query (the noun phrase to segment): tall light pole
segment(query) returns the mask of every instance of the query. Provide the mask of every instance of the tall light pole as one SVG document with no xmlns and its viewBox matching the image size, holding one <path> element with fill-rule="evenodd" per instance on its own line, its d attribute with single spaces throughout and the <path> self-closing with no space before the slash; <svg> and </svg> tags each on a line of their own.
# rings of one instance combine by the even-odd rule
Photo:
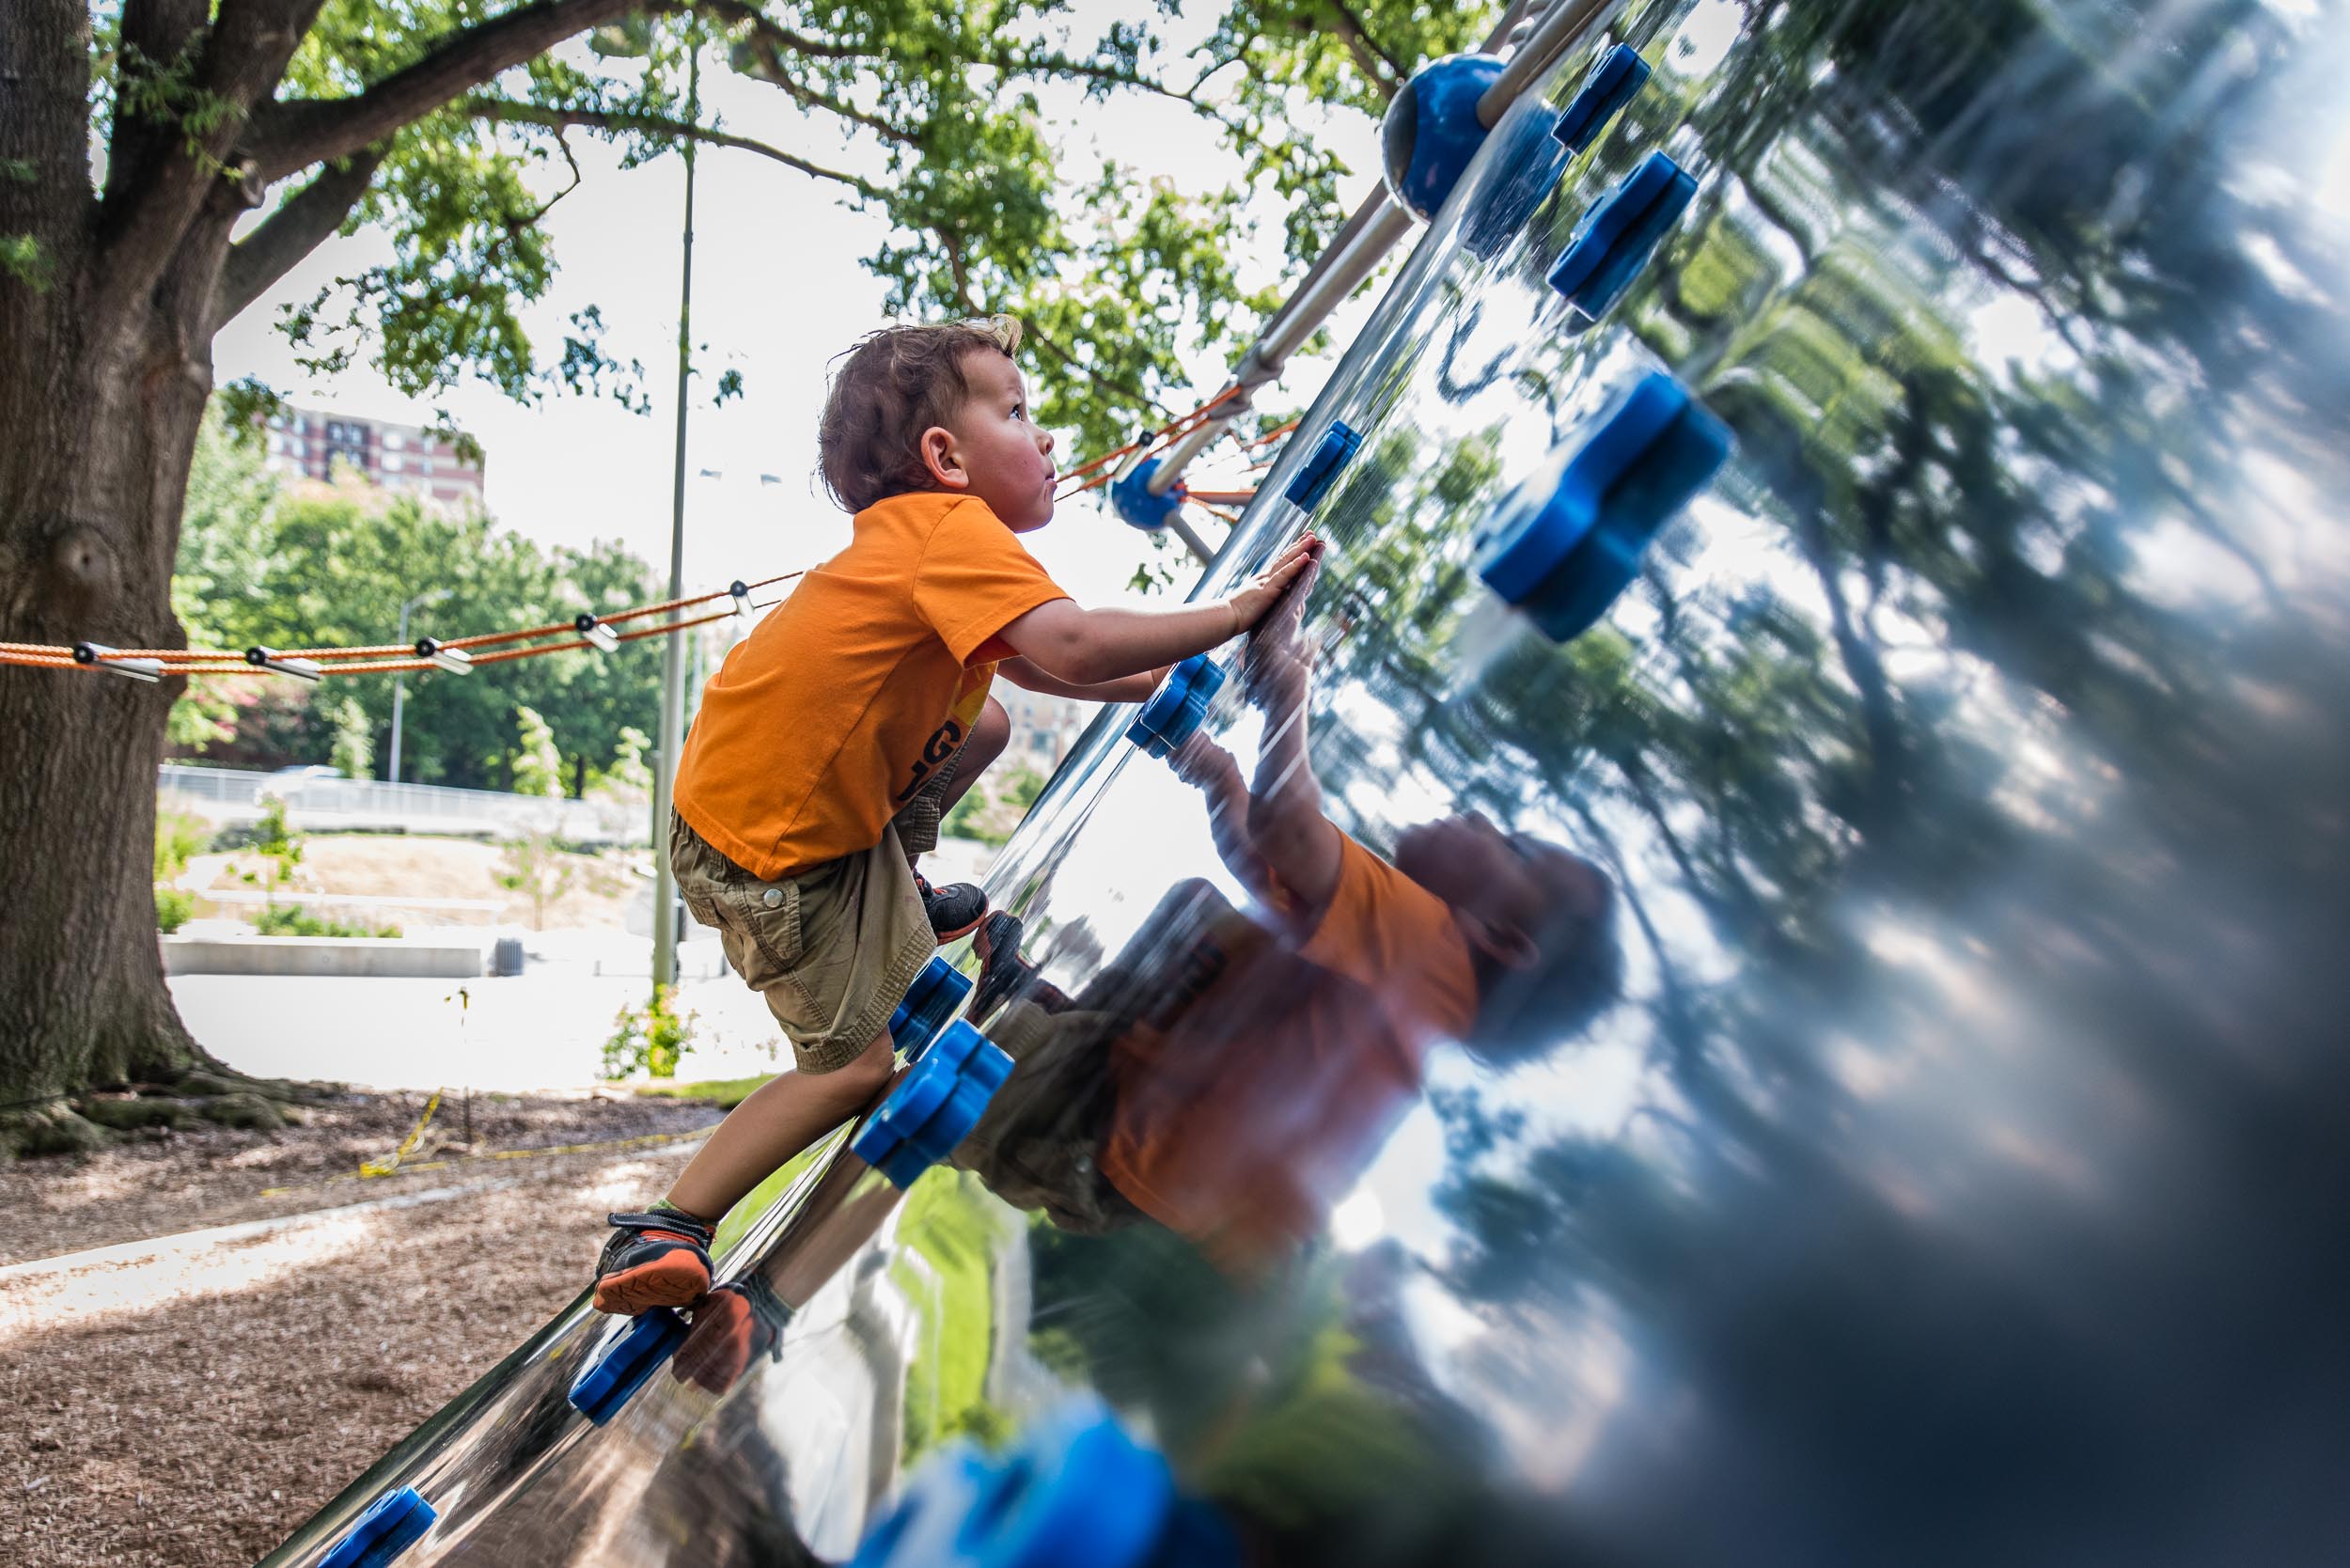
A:
<svg viewBox="0 0 2350 1568">
<path fill-rule="evenodd" d="M 666 848 L 673 780 L 682 749 L 684 661 L 680 633 L 664 637 L 663 695 L 652 807 L 651 839 L 655 871 L 652 974 L 654 996 L 676 981 L 677 897 Z M 688 138 L 682 149 L 685 173 L 673 495 L 673 515 L 668 599 L 682 597 L 688 406 L 691 352 L 690 323 L 695 177 L 695 144 Z M 689 86 L 686 123 L 698 123 L 698 29 L 689 24 Z"/>
<path fill-rule="evenodd" d="M 401 673 L 395 672 L 395 697 L 391 724 L 389 782 L 399 782 L 401 761 L 401 744 L 404 699 L 404 682 Z M 400 607 L 396 641 L 404 644 L 408 642 L 408 617 L 412 608 L 437 603 L 446 598 L 452 590 L 445 588 L 429 591 L 405 601 Z"/>
</svg>

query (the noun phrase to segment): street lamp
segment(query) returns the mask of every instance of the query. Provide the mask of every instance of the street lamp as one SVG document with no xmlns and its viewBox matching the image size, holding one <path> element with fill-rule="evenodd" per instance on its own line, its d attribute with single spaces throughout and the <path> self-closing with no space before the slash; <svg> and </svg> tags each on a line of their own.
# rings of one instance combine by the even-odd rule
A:
<svg viewBox="0 0 2350 1568">
<path fill-rule="evenodd" d="M 392 718 L 388 779 L 395 784 L 399 781 L 401 760 L 401 743 L 404 698 L 404 682 L 401 673 L 395 672 L 395 696 Z M 400 607 L 396 640 L 404 645 L 408 643 L 408 617 L 413 608 L 435 604 L 448 597 L 452 590 L 444 587 L 404 601 Z"/>
</svg>

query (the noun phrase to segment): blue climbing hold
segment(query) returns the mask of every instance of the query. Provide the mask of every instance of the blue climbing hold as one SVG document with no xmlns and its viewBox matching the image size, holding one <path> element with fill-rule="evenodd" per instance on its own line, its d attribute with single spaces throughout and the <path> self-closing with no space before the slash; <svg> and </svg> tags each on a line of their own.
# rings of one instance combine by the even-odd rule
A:
<svg viewBox="0 0 2350 1568">
<path fill-rule="evenodd" d="M 1167 526 L 1180 511 L 1188 491 L 1179 479 L 1163 494 L 1152 494 L 1148 483 L 1160 468 L 1161 458 L 1152 457 L 1108 486 L 1112 507 L 1124 522 L 1144 531 L 1158 531 Z"/>
<path fill-rule="evenodd" d="M 684 1341 L 690 1328 L 675 1310 L 656 1308 L 628 1321 L 574 1379 L 569 1391 L 569 1402 L 595 1425 L 606 1424 L 660 1366 L 666 1363 Z"/>
<path fill-rule="evenodd" d="M 1178 1498 L 1166 1461 L 1130 1437 L 1095 1396 L 1080 1396 L 1042 1422 L 1019 1444 L 996 1455 L 962 1443 L 935 1456 L 917 1472 L 895 1505 L 870 1530 L 848 1568 L 1236 1568 L 1241 1559 L 1235 1537 L 1213 1509 Z"/>
<path fill-rule="evenodd" d="M 1011 1058 L 964 1021 L 950 1024 L 853 1137 L 850 1151 L 902 1189 L 909 1186 L 925 1170 L 948 1157 L 979 1122 L 997 1089 L 1011 1072 Z"/>
<path fill-rule="evenodd" d="M 1502 63 L 1491 55 L 1464 54 L 1442 57 L 1420 68 L 1390 102 L 1382 123 L 1382 146 L 1386 185 L 1397 203 L 1425 221 L 1442 205 L 1485 139 L 1486 128 L 1478 116 L 1478 102 L 1502 72 Z"/>
<path fill-rule="evenodd" d="M 1292 478 L 1284 493 L 1286 500 L 1309 512 L 1317 508 L 1361 448 L 1362 436 L 1344 422 L 1334 420 L 1311 453 Z"/>
<path fill-rule="evenodd" d="M 1593 143 L 1602 130 L 1644 85 L 1652 71 L 1647 62 L 1629 44 L 1618 43 L 1599 56 L 1576 94 L 1560 112 L 1551 133 L 1568 154 L 1580 154 Z"/>
<path fill-rule="evenodd" d="M 1610 306 L 1688 206 L 1696 192 L 1696 180 L 1662 151 L 1652 151 L 1619 185 L 1587 212 L 1549 274 L 1548 283 L 1584 315 L 1595 320 Z"/>
<path fill-rule="evenodd" d="M 972 981 L 939 956 L 932 956 L 892 1014 L 887 1029 L 895 1045 L 911 1061 L 918 1058 L 963 1004 L 972 989 Z"/>
<path fill-rule="evenodd" d="M 1637 573 L 1646 544 L 1719 469 L 1731 447 L 1731 431 L 1668 374 L 1650 370 L 1559 446 L 1543 465 L 1496 504 L 1476 537 L 1476 567 L 1480 579 L 1501 598 L 1523 610 L 1555 641 L 1565 642 L 1594 624 Z"/>
<path fill-rule="evenodd" d="M 414 1487 L 401 1487 L 382 1497 L 367 1510 L 350 1530 L 320 1560 L 316 1568 L 382 1568 L 421 1539 L 436 1521 L 437 1513 Z"/>
<path fill-rule="evenodd" d="M 1191 656 L 1175 666 L 1156 691 L 1147 699 L 1127 731 L 1127 739 L 1155 758 L 1165 759 L 1189 740 L 1204 720 L 1211 702 L 1226 682 L 1226 672 L 1203 654 Z"/>
</svg>

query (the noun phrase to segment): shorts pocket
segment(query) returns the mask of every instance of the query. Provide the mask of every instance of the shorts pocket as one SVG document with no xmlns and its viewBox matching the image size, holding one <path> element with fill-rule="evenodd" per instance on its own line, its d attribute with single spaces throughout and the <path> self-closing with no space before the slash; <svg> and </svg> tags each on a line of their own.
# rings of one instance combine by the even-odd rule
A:
<svg viewBox="0 0 2350 1568">
<path fill-rule="evenodd" d="M 794 969 L 801 960 L 803 945 L 800 917 L 800 888 L 791 880 L 770 884 L 746 879 L 728 886 L 724 893 L 730 905 L 731 923 L 750 938 L 761 955 L 780 975 Z"/>
</svg>

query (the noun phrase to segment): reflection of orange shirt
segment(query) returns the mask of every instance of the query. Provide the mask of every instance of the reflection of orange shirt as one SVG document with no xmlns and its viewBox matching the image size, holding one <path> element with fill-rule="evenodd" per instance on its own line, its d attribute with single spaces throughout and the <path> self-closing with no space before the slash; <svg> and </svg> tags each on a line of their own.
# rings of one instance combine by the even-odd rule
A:
<svg viewBox="0 0 2350 1568">
<path fill-rule="evenodd" d="M 983 703 L 995 662 L 1010 653 L 996 634 L 1023 614 L 1066 595 L 981 500 L 940 492 L 891 496 L 856 514 L 851 545 L 806 576 L 728 656 L 707 686 L 678 767 L 673 798 L 681 817 L 721 853 L 764 879 L 874 847 L 891 817 L 962 742 Z"/>
<path fill-rule="evenodd" d="M 1290 952 L 1267 936 L 1257 952 L 1220 954 L 1223 971 L 1163 1027 L 1137 1027 L 1116 1046 L 1117 1097 L 1100 1169 L 1138 1209 L 1198 1244 L 1225 1267 L 1246 1269 L 1269 1262 L 1319 1229 L 1326 1210 L 1351 1189 L 1420 1090 L 1425 1052 L 1438 1040 L 1464 1036 L 1474 1021 L 1478 992 L 1467 946 L 1445 903 L 1350 839 L 1343 845 L 1339 883 L 1328 908 L 1301 951 Z"/>
</svg>

